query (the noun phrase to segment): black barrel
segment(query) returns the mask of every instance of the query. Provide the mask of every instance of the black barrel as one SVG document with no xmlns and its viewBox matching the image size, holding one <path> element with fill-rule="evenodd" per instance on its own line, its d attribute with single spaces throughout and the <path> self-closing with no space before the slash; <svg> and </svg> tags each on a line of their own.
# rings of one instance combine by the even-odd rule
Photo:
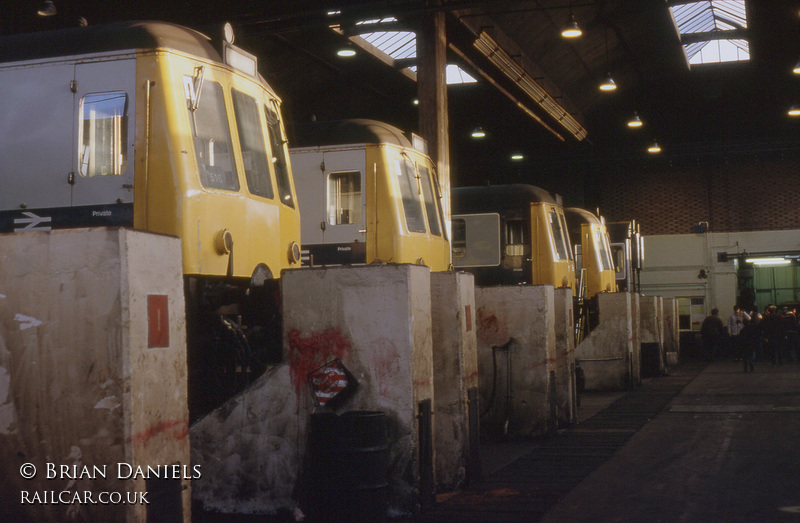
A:
<svg viewBox="0 0 800 523">
<path fill-rule="evenodd" d="M 389 451 L 385 413 L 373 411 L 351 411 L 338 416 L 331 413 L 312 414 L 308 438 L 307 503 L 307 514 L 310 521 L 341 522 L 382 522 L 387 520 L 388 506 L 388 473 Z"/>
</svg>

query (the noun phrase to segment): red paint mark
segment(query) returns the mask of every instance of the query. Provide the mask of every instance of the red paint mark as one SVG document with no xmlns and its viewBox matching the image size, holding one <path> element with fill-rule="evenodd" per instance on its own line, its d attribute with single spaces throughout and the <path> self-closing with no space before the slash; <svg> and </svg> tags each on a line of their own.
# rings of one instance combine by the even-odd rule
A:
<svg viewBox="0 0 800 523">
<path fill-rule="evenodd" d="M 159 422 L 151 426 L 145 430 L 134 435 L 132 439 L 135 444 L 144 444 L 152 438 L 156 436 L 168 432 L 172 432 L 166 436 L 177 441 L 183 439 L 188 435 L 189 427 L 188 420 L 172 420 Z"/>
<path fill-rule="evenodd" d="M 478 377 L 478 371 L 475 371 L 471 373 L 463 378 L 465 382 L 466 381 L 467 381 Z"/>
<path fill-rule="evenodd" d="M 554 358 L 547 358 L 531 365 L 530 368 L 532 369 L 544 366 L 551 365 L 556 363 L 556 359 Z"/>
<path fill-rule="evenodd" d="M 351 348 L 350 341 L 342 335 L 338 328 L 330 328 L 322 332 L 314 333 L 307 337 L 301 337 L 300 332 L 295 329 L 288 333 L 289 349 L 288 356 L 292 381 L 298 395 L 302 395 L 307 387 L 307 375 L 317 369 L 334 358 L 343 359 L 348 356 Z"/>
<path fill-rule="evenodd" d="M 148 348 L 154 348 L 169 347 L 169 328 L 168 299 L 168 295 L 147 295 L 148 322 Z"/>
<path fill-rule="evenodd" d="M 466 332 L 470 332 L 472 329 L 472 322 L 471 305 L 465 305 Z"/>
<path fill-rule="evenodd" d="M 486 313 L 483 308 L 478 308 L 476 322 L 478 330 L 477 334 L 478 340 L 487 345 L 501 345 L 507 342 L 509 337 L 507 327 L 504 322 L 499 319 L 493 312 Z"/>
</svg>

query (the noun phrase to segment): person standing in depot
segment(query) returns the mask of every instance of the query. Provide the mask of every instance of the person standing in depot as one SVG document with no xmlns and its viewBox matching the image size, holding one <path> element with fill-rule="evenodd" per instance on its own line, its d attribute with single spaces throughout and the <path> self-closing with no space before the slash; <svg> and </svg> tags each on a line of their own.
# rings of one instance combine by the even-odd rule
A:
<svg viewBox="0 0 800 523">
<path fill-rule="evenodd" d="M 743 327 L 738 335 L 742 349 L 742 359 L 744 372 L 754 372 L 754 364 L 761 342 L 761 323 L 760 316 L 752 315 L 750 320 L 745 320 Z"/>
<path fill-rule="evenodd" d="M 782 364 L 782 357 L 781 348 L 783 344 L 784 332 L 784 323 L 776 306 L 770 305 L 767 309 L 762 321 L 762 332 L 764 343 L 764 349 L 766 357 L 770 359 L 773 364 Z"/>
<path fill-rule="evenodd" d="M 701 326 L 701 336 L 703 345 L 704 355 L 706 360 L 713 360 L 719 353 L 721 344 L 726 334 L 726 329 L 724 323 L 719 317 L 719 309 L 713 307 L 710 314 L 704 320 Z"/>
<path fill-rule="evenodd" d="M 746 322 L 749 322 L 751 318 L 746 312 L 742 311 L 738 305 L 734 305 L 732 314 L 729 316 L 728 323 L 728 334 L 730 337 L 730 351 L 737 359 L 743 356 L 744 346 L 742 340 L 739 336 Z"/>
</svg>

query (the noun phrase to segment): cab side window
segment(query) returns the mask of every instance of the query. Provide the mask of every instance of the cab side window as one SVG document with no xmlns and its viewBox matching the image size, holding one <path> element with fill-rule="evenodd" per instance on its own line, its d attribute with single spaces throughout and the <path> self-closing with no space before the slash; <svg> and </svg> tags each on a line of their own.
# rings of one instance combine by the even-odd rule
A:
<svg viewBox="0 0 800 523">
<path fill-rule="evenodd" d="M 268 128 L 267 128 L 272 157 L 271 159 L 275 172 L 279 198 L 282 203 L 292 208 L 296 207 L 295 206 L 291 188 L 289 165 L 286 149 L 286 143 L 284 139 L 280 122 L 278 103 L 273 100 L 271 104 L 275 107 L 265 107 Z"/>
<path fill-rule="evenodd" d="M 80 174 L 87 177 L 114 175 L 121 175 L 126 169 L 128 154 L 128 117 L 127 112 L 128 108 L 127 93 L 117 91 L 87 94 L 81 99 L 80 108 L 79 166 Z"/>
<path fill-rule="evenodd" d="M 437 236 L 441 236 L 441 229 L 439 221 L 438 205 L 438 200 L 435 196 L 432 190 L 432 183 L 435 181 L 431 179 L 430 170 L 426 166 L 420 165 L 418 167 L 421 179 L 426 212 L 431 233 Z"/>
<path fill-rule="evenodd" d="M 271 181 L 263 130 L 258 107 L 255 99 L 236 90 L 232 90 L 232 97 L 239 139 L 241 146 L 247 186 L 252 194 L 272 199 L 274 195 Z"/>
<path fill-rule="evenodd" d="M 394 159 L 395 174 L 397 175 L 402 199 L 402 204 L 409 232 L 427 232 L 422 206 L 419 183 L 414 164 L 408 160 Z"/>
</svg>

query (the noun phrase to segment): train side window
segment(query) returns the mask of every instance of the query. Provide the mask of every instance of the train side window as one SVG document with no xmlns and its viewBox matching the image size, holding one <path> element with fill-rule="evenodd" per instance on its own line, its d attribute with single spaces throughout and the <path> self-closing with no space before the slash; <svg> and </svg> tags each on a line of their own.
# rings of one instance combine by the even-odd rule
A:
<svg viewBox="0 0 800 523">
<path fill-rule="evenodd" d="M 431 233 L 437 236 L 441 236 L 441 228 L 437 211 L 437 202 L 434 196 L 432 188 L 432 182 L 429 169 L 423 165 L 419 165 L 418 169 L 421 177 L 421 183 L 423 190 L 423 194 L 425 202 L 425 208 Z"/>
<path fill-rule="evenodd" d="M 328 221 L 333 225 L 356 224 L 361 222 L 361 173 L 357 171 L 331 173 L 328 178 Z"/>
<path fill-rule="evenodd" d="M 270 100 L 273 107 L 265 106 L 268 128 L 267 128 L 272 156 L 272 161 L 276 176 L 277 185 L 280 201 L 291 208 L 295 207 L 291 186 L 288 157 L 286 147 L 286 141 L 284 140 L 280 122 L 279 108 L 276 100 Z"/>
<path fill-rule="evenodd" d="M 215 82 L 207 81 L 204 85 L 201 98 L 196 108 L 192 113 L 195 125 L 194 144 L 201 184 L 205 187 L 235 191 L 239 191 L 239 180 L 233 164 L 230 130 L 221 85 Z"/>
<path fill-rule="evenodd" d="M 614 269 L 618 279 L 624 278 L 625 270 L 626 270 L 625 263 L 625 250 L 623 244 L 611 244 L 611 252 L 613 261 Z"/>
<path fill-rule="evenodd" d="M 87 94 L 80 101 L 80 146 L 79 157 L 80 175 L 88 177 L 111 175 L 121 175 L 126 169 L 128 153 L 127 141 L 128 125 L 128 101 L 126 92 L 115 91 Z"/>
<path fill-rule="evenodd" d="M 273 198 L 273 193 L 262 126 L 256 99 L 236 90 L 232 90 L 232 96 L 235 116 L 248 189 L 253 194 L 267 198 Z"/>
<path fill-rule="evenodd" d="M 557 213 L 552 210 L 549 214 L 549 219 L 551 224 L 551 228 L 556 249 L 556 261 L 569 260 L 569 252 L 565 238 L 565 230 L 561 221 L 560 221 Z"/>
<path fill-rule="evenodd" d="M 408 160 L 395 159 L 394 164 L 402 198 L 402 204 L 409 232 L 427 232 L 420 197 L 419 185 L 415 168 L 413 163 Z"/>
<path fill-rule="evenodd" d="M 458 267 L 481 267 L 498 266 L 501 262 L 501 225 L 500 216 L 494 212 L 486 214 L 476 214 L 454 215 L 452 219 L 452 237 L 451 248 L 453 256 L 453 266 Z"/>
<path fill-rule="evenodd" d="M 505 254 L 509 256 L 522 256 L 526 254 L 526 245 L 528 242 L 526 237 L 524 220 L 515 219 L 505 221 L 506 231 L 506 241 Z"/>
</svg>

